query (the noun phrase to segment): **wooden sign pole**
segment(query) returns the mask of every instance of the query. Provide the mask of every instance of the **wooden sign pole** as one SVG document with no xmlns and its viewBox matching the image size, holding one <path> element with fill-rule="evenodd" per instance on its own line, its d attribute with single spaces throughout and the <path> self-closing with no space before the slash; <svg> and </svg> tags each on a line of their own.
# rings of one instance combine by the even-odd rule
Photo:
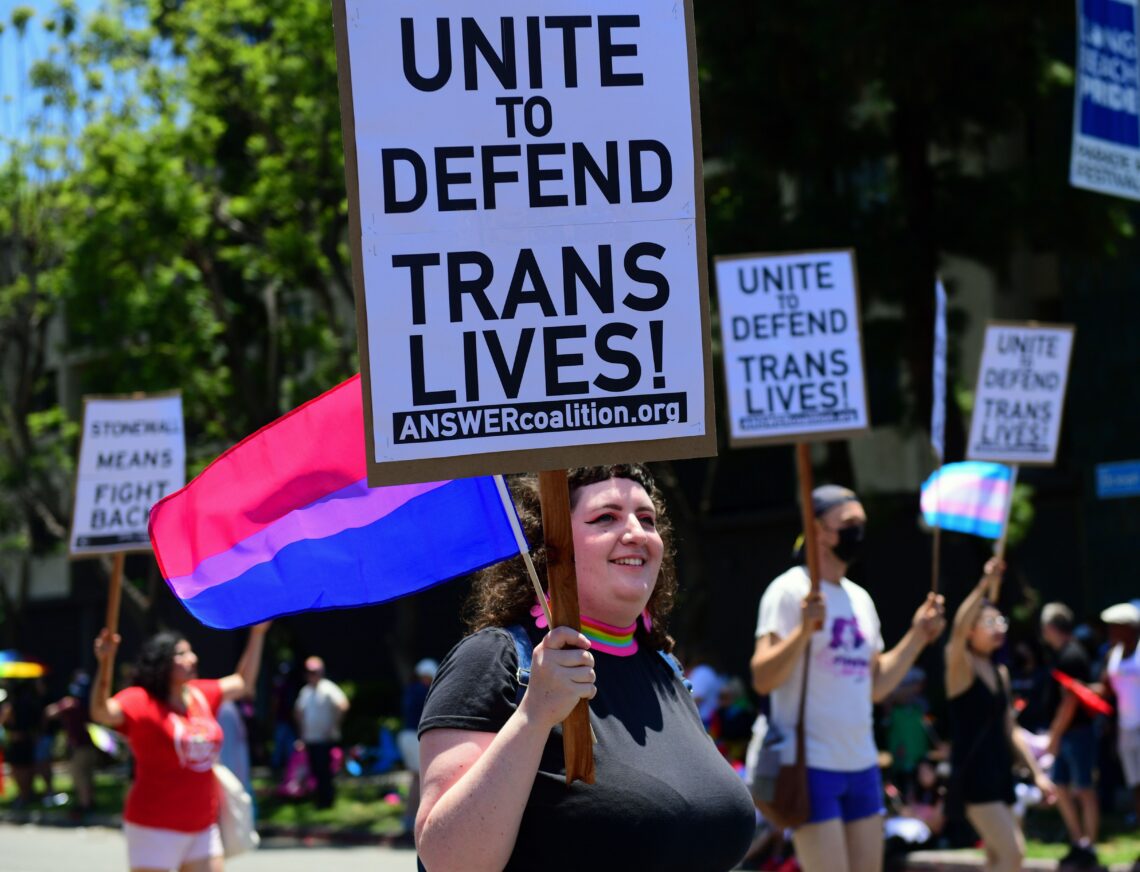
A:
<svg viewBox="0 0 1140 872">
<path fill-rule="evenodd" d="M 812 496 L 814 484 L 810 455 L 810 448 L 807 443 L 799 442 L 796 446 L 796 460 L 799 484 L 805 555 L 811 583 L 812 594 L 819 592 L 820 572 L 816 530 Z"/>
<path fill-rule="evenodd" d="M 1006 507 L 1001 536 L 995 545 L 994 552 L 999 559 L 1004 560 L 1007 543 L 1010 519 L 1019 469 L 1019 464 L 1013 464 L 1011 468 L 1011 475 L 1009 487 L 1009 495 Z M 999 574 L 991 584 L 990 600 L 995 604 L 999 601 L 1002 578 Z"/>
<path fill-rule="evenodd" d="M 120 607 L 125 558 L 125 551 L 112 554 L 112 567 L 109 585 L 105 624 L 113 636 L 118 630 Z"/>
<path fill-rule="evenodd" d="M 933 532 L 932 570 L 931 583 L 931 589 L 936 595 L 939 591 L 940 571 L 940 552 L 941 530 L 940 526 L 935 526 Z"/>
<path fill-rule="evenodd" d="M 553 615 L 552 629 L 556 626 L 568 626 L 580 631 L 580 615 L 575 570 L 568 483 L 566 469 L 539 472 L 540 503 L 547 559 L 547 580 Z M 563 738 L 567 786 L 578 780 L 591 785 L 596 780 L 589 717 L 588 700 L 582 699 L 563 723 Z"/>
</svg>

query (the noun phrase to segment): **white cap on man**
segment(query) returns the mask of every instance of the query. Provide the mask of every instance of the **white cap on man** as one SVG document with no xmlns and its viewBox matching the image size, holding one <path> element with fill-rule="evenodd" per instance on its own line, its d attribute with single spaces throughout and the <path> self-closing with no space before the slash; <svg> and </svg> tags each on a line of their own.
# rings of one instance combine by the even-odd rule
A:
<svg viewBox="0 0 1140 872">
<path fill-rule="evenodd" d="M 1100 618 L 1104 623 L 1113 625 L 1140 626 L 1140 608 L 1130 602 L 1113 605 L 1101 612 Z"/>
<path fill-rule="evenodd" d="M 429 658 L 425 658 L 416 663 L 414 670 L 416 676 L 422 678 L 434 679 L 438 670 L 438 663 L 433 659 Z"/>
</svg>

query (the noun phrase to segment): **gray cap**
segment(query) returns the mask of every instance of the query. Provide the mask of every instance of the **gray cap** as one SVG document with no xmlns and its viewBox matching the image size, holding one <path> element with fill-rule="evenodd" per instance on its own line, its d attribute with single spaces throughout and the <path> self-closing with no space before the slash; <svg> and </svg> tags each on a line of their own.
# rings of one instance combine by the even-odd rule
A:
<svg viewBox="0 0 1140 872">
<path fill-rule="evenodd" d="M 414 671 L 417 676 L 421 677 L 434 679 L 438 670 L 438 664 L 434 659 L 426 658 L 419 661 L 414 667 Z"/>
<path fill-rule="evenodd" d="M 818 518 L 834 507 L 849 502 L 857 502 L 858 498 L 855 492 L 848 488 L 832 484 L 826 484 L 815 488 L 812 492 L 813 515 Z"/>
<path fill-rule="evenodd" d="M 1112 606 L 1102 611 L 1100 616 L 1102 621 L 1107 624 L 1117 625 L 1140 626 L 1140 608 L 1131 603 L 1121 603 Z"/>
</svg>

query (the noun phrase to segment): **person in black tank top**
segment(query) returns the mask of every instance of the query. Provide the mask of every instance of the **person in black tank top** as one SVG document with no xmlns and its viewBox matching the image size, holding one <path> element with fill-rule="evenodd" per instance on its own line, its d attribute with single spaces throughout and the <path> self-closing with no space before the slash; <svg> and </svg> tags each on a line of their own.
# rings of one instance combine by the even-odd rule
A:
<svg viewBox="0 0 1140 872">
<path fill-rule="evenodd" d="M 1015 753 L 1031 771 L 1038 786 L 1050 801 L 1055 795 L 1055 789 L 1017 733 L 1009 693 L 1009 676 L 1005 667 L 993 663 L 992 656 L 1004 643 L 1007 620 L 985 596 L 999 582 L 1005 567 L 1003 561 L 995 557 L 986 563 L 983 578 L 958 608 L 946 652 L 946 686 L 951 728 L 952 791 L 962 797 L 967 818 L 983 839 L 987 860 L 985 868 L 994 872 L 1019 871 L 1025 854 L 1024 840 L 1011 807 L 1015 799 L 1012 770 Z"/>
</svg>

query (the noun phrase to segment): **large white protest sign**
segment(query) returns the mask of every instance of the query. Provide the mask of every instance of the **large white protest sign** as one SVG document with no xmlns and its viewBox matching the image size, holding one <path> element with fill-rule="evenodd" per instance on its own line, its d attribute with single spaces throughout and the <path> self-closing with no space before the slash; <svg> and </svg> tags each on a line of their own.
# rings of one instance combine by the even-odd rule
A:
<svg viewBox="0 0 1140 872">
<path fill-rule="evenodd" d="M 715 271 L 732 445 L 842 438 L 869 427 L 863 367 L 857 283 L 853 250 L 717 257 Z"/>
<path fill-rule="evenodd" d="M 1140 68 L 1137 47 L 1137 0 L 1078 0 L 1077 82 L 1075 92 L 1070 181 L 1074 187 L 1140 200 Z"/>
<path fill-rule="evenodd" d="M 185 448 L 181 395 L 154 395 L 140 398 L 85 398 L 82 434 L 69 549 L 73 556 L 113 552 L 150 550 L 148 526 L 150 508 L 160 498 L 185 485 Z"/>
<path fill-rule="evenodd" d="M 437 0 L 336 0 L 338 51 L 366 413 L 369 482 L 374 485 L 448 476 L 715 453 L 696 95 L 691 3 L 666 4 L 647 0 L 500 0 L 462 8 Z"/>
<path fill-rule="evenodd" d="M 1074 330 L 1071 325 L 1051 325 L 991 322 L 987 326 L 979 371 L 966 459 L 1030 465 L 1052 465 L 1056 459 Z"/>
</svg>

